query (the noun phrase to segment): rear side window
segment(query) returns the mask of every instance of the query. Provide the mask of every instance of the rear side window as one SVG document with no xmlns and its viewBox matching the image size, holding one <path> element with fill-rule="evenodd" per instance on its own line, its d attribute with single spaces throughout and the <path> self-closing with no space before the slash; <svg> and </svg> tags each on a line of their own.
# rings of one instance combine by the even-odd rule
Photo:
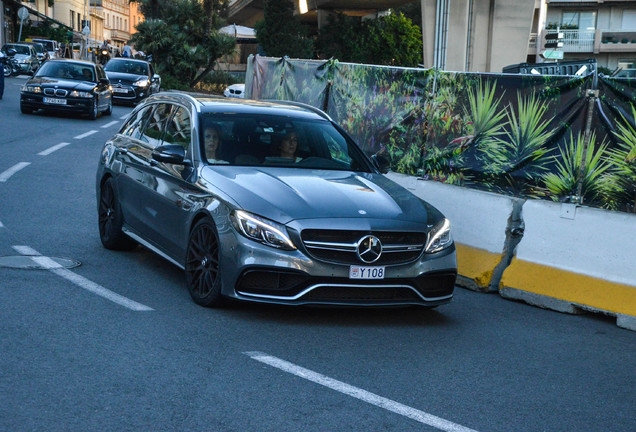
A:
<svg viewBox="0 0 636 432">
<path fill-rule="evenodd" d="M 164 131 L 166 127 L 166 124 L 171 112 L 172 105 L 168 104 L 157 104 L 140 138 L 141 140 L 146 142 L 152 146 L 155 147 L 159 145 Z"/>
<path fill-rule="evenodd" d="M 188 150 L 191 139 L 191 125 L 190 116 L 188 110 L 182 107 L 177 107 L 167 126 L 164 141 L 167 144 L 176 144 L 181 146 Z"/>
</svg>

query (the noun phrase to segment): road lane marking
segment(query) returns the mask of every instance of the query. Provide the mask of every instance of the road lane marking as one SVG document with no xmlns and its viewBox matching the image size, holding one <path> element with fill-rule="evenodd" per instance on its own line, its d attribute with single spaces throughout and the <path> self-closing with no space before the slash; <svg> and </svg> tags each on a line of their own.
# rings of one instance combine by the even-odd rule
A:
<svg viewBox="0 0 636 432">
<path fill-rule="evenodd" d="M 59 276 L 88 291 L 129 309 L 136 311 L 153 311 L 153 309 L 145 305 L 136 302 L 109 290 L 81 276 L 76 274 L 65 268 L 50 258 L 43 256 L 38 252 L 27 246 L 16 245 L 12 248 L 19 253 L 30 257 L 35 262 L 44 268 Z"/>
<path fill-rule="evenodd" d="M 120 117 L 121 120 L 125 120 L 128 116 L 130 114 L 126 114 L 126 115 Z"/>
<path fill-rule="evenodd" d="M 2 222 L 0 220 L 0 228 L 4 228 L 4 226 Z"/>
<path fill-rule="evenodd" d="M 46 156 L 66 146 L 70 145 L 71 144 L 67 142 L 63 142 L 59 144 L 58 144 L 47 149 L 39 153 L 37 154 L 41 156 Z"/>
<path fill-rule="evenodd" d="M 322 385 L 331 389 L 387 410 L 441 430 L 449 432 L 478 432 L 474 430 L 433 415 L 380 396 L 312 371 L 273 356 L 260 352 L 243 352 L 253 359 L 315 383 Z"/>
<path fill-rule="evenodd" d="M 74 139 L 82 139 L 98 132 L 97 130 L 92 130 L 85 133 L 74 137 Z"/>
<path fill-rule="evenodd" d="M 119 121 L 115 120 L 116 121 L 112 121 L 106 124 L 101 126 L 101 128 L 107 128 L 120 123 Z"/>
<path fill-rule="evenodd" d="M 1 173 L 0 174 L 0 182 L 5 182 L 13 175 L 22 169 L 31 164 L 30 162 L 20 162 L 7 170 Z"/>
</svg>

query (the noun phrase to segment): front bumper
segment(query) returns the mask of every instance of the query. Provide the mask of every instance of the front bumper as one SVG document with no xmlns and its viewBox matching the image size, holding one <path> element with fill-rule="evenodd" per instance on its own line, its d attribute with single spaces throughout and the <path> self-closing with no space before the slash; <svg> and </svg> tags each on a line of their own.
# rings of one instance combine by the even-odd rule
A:
<svg viewBox="0 0 636 432">
<path fill-rule="evenodd" d="M 404 264 L 385 266 L 385 277 L 381 279 L 349 279 L 350 265 L 325 262 L 315 259 L 301 250 L 283 251 L 260 244 L 245 238 L 231 228 L 219 231 L 223 251 L 221 255 L 223 295 L 245 301 L 297 305 L 322 305 L 379 307 L 412 305 L 433 306 L 449 303 L 452 299 L 457 273 L 456 251 L 454 245 L 435 254 L 423 254 L 414 261 Z"/>
<path fill-rule="evenodd" d="M 148 87 L 122 86 L 120 87 L 116 86 L 112 86 L 113 90 L 113 101 L 119 102 L 130 103 L 136 103 L 140 101 L 149 96 L 150 92 L 150 88 Z"/>
<path fill-rule="evenodd" d="M 51 97 L 55 99 L 62 99 L 66 100 L 66 104 L 57 104 L 44 102 L 44 98 L 48 96 L 32 93 L 21 93 L 20 100 L 21 107 L 22 106 L 33 109 L 42 109 L 56 111 L 86 113 L 90 113 L 93 105 L 94 98 L 73 98 L 67 97 L 63 98 Z"/>
</svg>

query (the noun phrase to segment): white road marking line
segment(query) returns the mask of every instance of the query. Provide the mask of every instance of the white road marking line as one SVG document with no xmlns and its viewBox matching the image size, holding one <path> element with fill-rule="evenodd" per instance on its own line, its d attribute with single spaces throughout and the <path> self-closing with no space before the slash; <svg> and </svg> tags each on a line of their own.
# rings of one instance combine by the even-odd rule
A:
<svg viewBox="0 0 636 432">
<path fill-rule="evenodd" d="M 59 144 L 58 144 L 47 149 L 39 153 L 37 154 L 41 156 L 46 156 L 66 146 L 70 145 L 71 144 L 67 142 L 63 142 Z"/>
<path fill-rule="evenodd" d="M 128 116 L 130 114 L 126 114 L 126 115 L 120 117 L 121 120 L 125 120 Z"/>
<path fill-rule="evenodd" d="M 107 128 L 120 123 L 119 121 L 115 120 L 116 121 L 112 121 L 100 127 L 103 128 Z"/>
<path fill-rule="evenodd" d="M 331 378 L 261 352 L 243 352 L 253 359 L 297 376 L 368 403 L 409 418 L 444 431 L 453 432 L 476 432 L 476 431 L 433 415 L 410 407 Z"/>
<path fill-rule="evenodd" d="M 2 222 L 0 220 L 0 228 L 4 228 L 4 226 Z"/>
<path fill-rule="evenodd" d="M 153 311 L 153 309 L 145 305 L 136 302 L 113 292 L 85 278 L 70 271 L 51 259 L 42 255 L 30 247 L 24 246 L 16 245 L 12 248 L 19 253 L 30 257 L 35 262 L 44 268 L 84 289 L 122 306 L 135 311 Z"/>
<path fill-rule="evenodd" d="M 22 169 L 31 164 L 30 162 L 20 162 L 7 170 L 1 173 L 0 174 L 0 182 L 5 182 L 13 175 Z"/>
<path fill-rule="evenodd" d="M 82 139 L 98 132 L 97 130 L 92 130 L 85 133 L 74 137 L 74 139 Z"/>
</svg>

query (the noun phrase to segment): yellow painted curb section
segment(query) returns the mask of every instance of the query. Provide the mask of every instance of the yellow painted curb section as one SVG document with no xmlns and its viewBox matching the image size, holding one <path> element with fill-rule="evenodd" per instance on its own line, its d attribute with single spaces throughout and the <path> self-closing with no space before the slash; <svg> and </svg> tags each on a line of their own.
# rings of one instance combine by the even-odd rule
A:
<svg viewBox="0 0 636 432">
<path fill-rule="evenodd" d="M 514 258 L 511 264 L 504 272 L 501 285 L 528 292 L 546 296 L 610 312 L 636 316 L 636 287 L 607 281 L 602 279 L 575 273 L 525 261 Z"/>
<path fill-rule="evenodd" d="M 487 287 L 491 279 L 493 270 L 501 260 L 501 255 L 477 248 L 456 243 L 458 268 L 458 274 L 474 280 L 476 284 L 482 287 Z"/>
</svg>

